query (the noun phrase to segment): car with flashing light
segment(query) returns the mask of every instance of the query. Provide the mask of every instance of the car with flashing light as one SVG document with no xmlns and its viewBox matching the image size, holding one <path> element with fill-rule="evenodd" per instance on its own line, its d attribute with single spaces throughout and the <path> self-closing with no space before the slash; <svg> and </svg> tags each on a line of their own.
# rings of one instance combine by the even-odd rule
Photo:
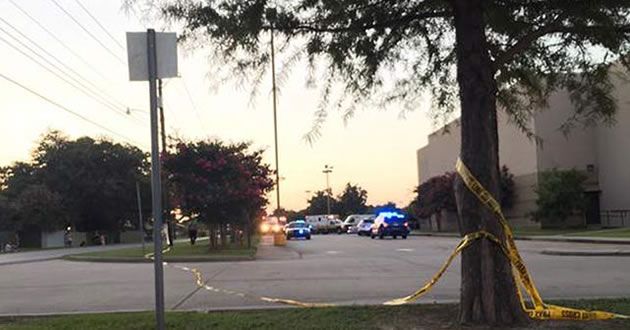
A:
<svg viewBox="0 0 630 330">
<path fill-rule="evenodd" d="M 287 240 L 294 238 L 304 238 L 310 241 L 311 237 L 311 228 L 306 222 L 301 220 L 297 220 L 289 223 L 285 226 L 284 230 Z"/>
<path fill-rule="evenodd" d="M 409 234 L 409 224 L 406 219 L 405 215 L 397 212 L 380 212 L 371 227 L 371 231 L 370 235 L 372 239 L 378 236 L 380 240 L 387 236 L 391 236 L 394 240 L 399 236 L 406 239 Z"/>
<path fill-rule="evenodd" d="M 370 236 L 371 230 L 374 223 L 374 218 L 367 218 L 362 220 L 361 220 L 356 227 L 356 234 L 359 236 Z"/>
<path fill-rule="evenodd" d="M 283 228 L 282 218 L 274 217 L 268 217 L 262 220 L 259 230 L 262 235 L 271 234 L 277 234 L 282 232 Z"/>
<path fill-rule="evenodd" d="M 352 234 L 357 233 L 357 227 L 359 223 L 361 220 L 369 218 L 374 219 L 376 215 L 370 214 L 352 214 L 347 216 L 343 222 L 341 229 L 343 230 L 341 231 L 345 233 Z"/>
</svg>

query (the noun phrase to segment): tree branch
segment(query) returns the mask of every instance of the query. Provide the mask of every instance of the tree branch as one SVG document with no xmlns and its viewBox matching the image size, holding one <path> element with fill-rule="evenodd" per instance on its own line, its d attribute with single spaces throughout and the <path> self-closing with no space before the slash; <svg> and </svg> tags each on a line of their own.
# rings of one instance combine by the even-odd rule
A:
<svg viewBox="0 0 630 330">
<path fill-rule="evenodd" d="M 389 20 L 372 24 L 352 25 L 341 27 L 326 27 L 303 24 L 292 26 L 273 26 L 273 30 L 291 32 L 337 33 L 356 31 L 362 31 L 370 29 L 385 28 L 399 25 L 411 22 L 415 20 L 433 18 L 443 18 L 452 16 L 451 11 L 437 11 L 435 12 L 427 12 L 404 16 L 398 19 Z M 264 25 L 262 28 L 266 30 L 272 29 L 272 25 Z"/>
<path fill-rule="evenodd" d="M 553 21 L 547 25 L 542 27 L 527 34 L 523 38 L 516 42 L 513 46 L 509 48 L 497 57 L 493 64 L 493 68 L 495 72 L 504 64 L 508 62 L 516 55 L 527 49 L 531 44 L 541 37 L 545 35 L 553 32 L 557 28 L 561 27 L 562 20 L 566 18 L 567 14 L 561 14 Z"/>
<path fill-rule="evenodd" d="M 563 26 L 561 22 L 565 17 L 562 14 L 551 23 L 526 35 L 512 46 L 497 57 L 493 64 L 495 73 L 501 66 L 510 61 L 513 57 L 527 49 L 530 45 L 538 39 L 546 35 L 556 33 L 592 33 L 611 29 L 610 27 L 604 26 Z M 621 33 L 626 33 L 630 34 L 630 24 L 628 25 L 622 25 L 611 28 L 616 32 Z"/>
</svg>

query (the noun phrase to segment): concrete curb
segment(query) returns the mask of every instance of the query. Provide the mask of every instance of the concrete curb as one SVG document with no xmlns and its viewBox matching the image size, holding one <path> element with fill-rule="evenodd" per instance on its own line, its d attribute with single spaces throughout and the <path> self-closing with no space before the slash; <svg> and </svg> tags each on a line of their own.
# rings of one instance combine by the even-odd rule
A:
<svg viewBox="0 0 630 330">
<path fill-rule="evenodd" d="M 0 266 L 11 265 L 40 262 L 59 259 L 61 257 L 55 256 L 51 257 L 46 257 L 30 259 L 20 260 L 10 261 L 6 261 L 0 262 Z"/>
<path fill-rule="evenodd" d="M 591 244 L 615 244 L 630 245 L 630 239 L 618 239 L 614 238 L 608 239 L 602 239 L 590 237 L 576 237 L 554 236 L 515 236 L 515 240 L 539 241 L 554 242 L 586 243 Z M 411 232 L 409 236 L 433 237 L 456 238 L 462 237 L 456 233 L 425 233 Z"/>
<path fill-rule="evenodd" d="M 198 262 L 218 262 L 251 261 L 256 260 L 256 256 L 202 256 L 196 257 L 188 256 L 168 257 L 164 256 L 163 261 L 176 263 L 191 262 L 195 263 Z M 60 258 L 64 260 L 80 262 L 92 262 L 115 263 L 152 263 L 152 260 L 141 257 L 102 257 L 92 256 L 71 255 Z"/>
<path fill-rule="evenodd" d="M 585 250 L 553 250 L 547 249 L 539 252 L 544 255 L 565 256 L 630 256 L 630 251 L 618 250 L 604 250 L 596 251 L 590 250 L 591 251 Z"/>
</svg>

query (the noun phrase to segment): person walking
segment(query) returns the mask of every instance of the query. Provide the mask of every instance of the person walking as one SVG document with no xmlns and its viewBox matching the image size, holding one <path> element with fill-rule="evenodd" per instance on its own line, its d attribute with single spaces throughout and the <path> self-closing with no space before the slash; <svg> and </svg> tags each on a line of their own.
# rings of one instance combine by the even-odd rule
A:
<svg viewBox="0 0 630 330">
<path fill-rule="evenodd" d="M 191 221 L 188 227 L 188 237 L 189 235 L 191 245 L 195 245 L 195 242 L 197 238 L 198 232 L 197 224 L 196 220 L 191 220 Z"/>
</svg>

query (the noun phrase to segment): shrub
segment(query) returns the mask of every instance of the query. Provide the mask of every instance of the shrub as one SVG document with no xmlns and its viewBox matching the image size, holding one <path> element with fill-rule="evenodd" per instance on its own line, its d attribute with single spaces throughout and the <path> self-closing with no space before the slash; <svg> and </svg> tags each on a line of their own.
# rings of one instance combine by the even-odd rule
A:
<svg viewBox="0 0 630 330">
<path fill-rule="evenodd" d="M 574 169 L 570 170 L 560 170 L 555 169 L 541 173 L 539 183 L 536 190 L 537 196 L 536 204 L 537 208 L 533 215 L 534 220 L 558 224 L 564 224 L 567 218 L 576 213 L 584 212 L 586 204 L 585 202 L 583 184 L 586 179 L 586 176 Z"/>
</svg>

